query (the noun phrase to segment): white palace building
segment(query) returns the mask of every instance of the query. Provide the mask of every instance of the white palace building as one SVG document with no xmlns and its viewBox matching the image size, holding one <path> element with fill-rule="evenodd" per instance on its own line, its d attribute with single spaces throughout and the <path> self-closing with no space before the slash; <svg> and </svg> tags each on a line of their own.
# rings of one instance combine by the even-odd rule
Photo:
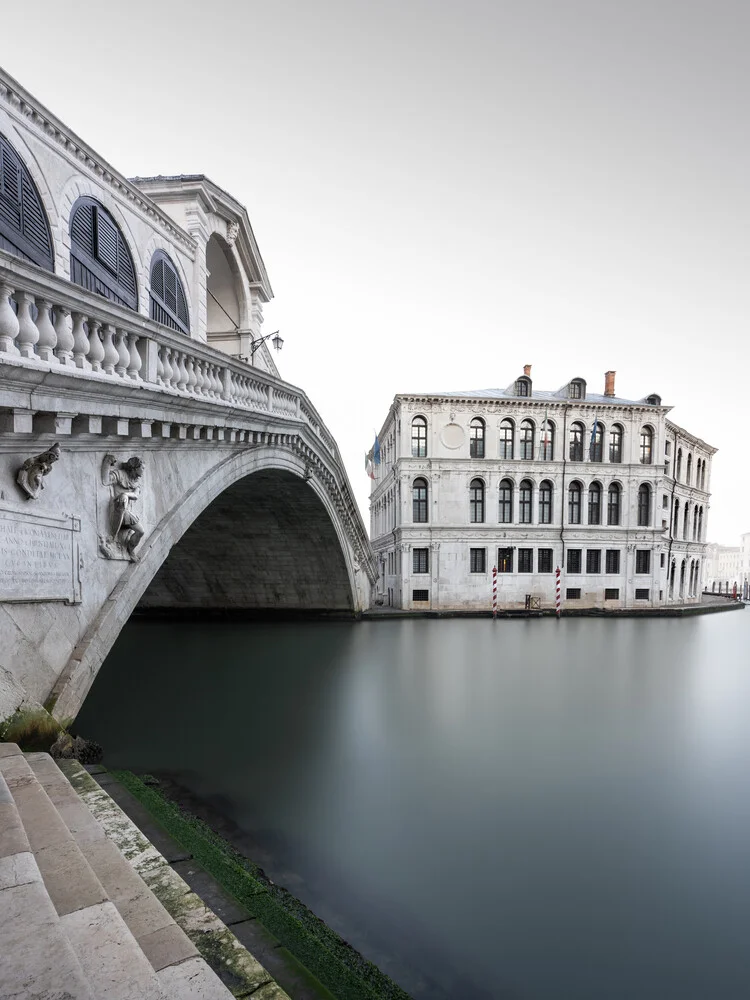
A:
<svg viewBox="0 0 750 1000">
<path fill-rule="evenodd" d="M 371 489 L 371 538 L 379 564 L 378 603 L 403 609 L 478 610 L 491 609 L 493 567 L 497 568 L 498 609 L 554 608 L 556 567 L 562 568 L 562 608 L 651 608 L 699 602 L 702 585 L 710 491 L 711 460 L 717 449 L 667 420 L 670 408 L 654 393 L 636 401 L 615 396 L 615 371 L 606 372 L 604 394 L 591 394 L 583 378 L 574 378 L 554 392 L 534 389 L 529 365 L 507 389 L 396 395 L 379 434 L 381 457 Z"/>
</svg>

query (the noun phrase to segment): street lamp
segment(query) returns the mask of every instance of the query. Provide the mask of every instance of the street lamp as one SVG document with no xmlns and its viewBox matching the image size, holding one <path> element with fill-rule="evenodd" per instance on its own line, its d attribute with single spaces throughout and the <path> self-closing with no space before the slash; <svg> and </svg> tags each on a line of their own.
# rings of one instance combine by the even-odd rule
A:
<svg viewBox="0 0 750 1000">
<path fill-rule="evenodd" d="M 273 346 L 276 351 L 280 351 L 283 346 L 284 341 L 278 330 L 267 335 L 253 340 L 250 346 L 250 363 L 252 364 L 255 352 L 259 348 L 261 344 L 271 339 Z"/>
</svg>

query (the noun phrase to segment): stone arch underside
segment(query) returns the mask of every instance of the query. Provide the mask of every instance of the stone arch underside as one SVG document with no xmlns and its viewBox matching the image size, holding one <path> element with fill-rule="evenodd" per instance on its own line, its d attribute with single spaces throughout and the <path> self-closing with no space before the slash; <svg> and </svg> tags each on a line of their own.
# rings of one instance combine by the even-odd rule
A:
<svg viewBox="0 0 750 1000">
<path fill-rule="evenodd" d="M 186 609 L 351 611 L 354 605 L 350 580 L 340 542 L 326 508 L 311 487 L 301 478 L 288 470 L 268 469 L 250 474 L 226 489 L 203 511 L 173 547 L 138 603 L 140 609 Z"/>
</svg>

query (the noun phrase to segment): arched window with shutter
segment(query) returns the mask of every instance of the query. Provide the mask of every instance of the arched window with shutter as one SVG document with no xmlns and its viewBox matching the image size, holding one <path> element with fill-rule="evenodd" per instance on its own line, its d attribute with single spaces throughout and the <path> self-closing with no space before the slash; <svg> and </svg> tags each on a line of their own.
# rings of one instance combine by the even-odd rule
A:
<svg viewBox="0 0 750 1000">
<path fill-rule="evenodd" d="M 54 271 L 54 253 L 50 229 L 40 196 L 28 171 L 13 147 L 4 136 L 0 134 L 0 248 L 49 271 Z"/>
<path fill-rule="evenodd" d="M 190 329 L 187 299 L 174 262 L 161 250 L 155 252 L 152 259 L 150 277 L 150 315 L 152 319 L 175 330 L 188 334 Z"/>
<path fill-rule="evenodd" d="M 74 204 L 70 225 L 71 249 L 71 277 L 72 281 L 93 292 L 134 310 L 138 307 L 137 287 L 134 264 L 125 240 L 116 222 L 107 210 L 92 198 L 82 197 Z"/>
</svg>

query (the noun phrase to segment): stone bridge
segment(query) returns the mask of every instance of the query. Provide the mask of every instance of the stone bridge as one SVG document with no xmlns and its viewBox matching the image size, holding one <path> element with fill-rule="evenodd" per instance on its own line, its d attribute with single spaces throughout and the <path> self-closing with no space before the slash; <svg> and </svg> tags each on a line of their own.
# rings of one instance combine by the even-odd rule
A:
<svg viewBox="0 0 750 1000">
<path fill-rule="evenodd" d="M 47 704 L 58 718 L 75 716 L 123 624 L 138 605 L 174 609 L 276 609 L 355 613 L 367 606 L 377 567 L 335 442 L 304 392 L 275 376 L 0 250 L 0 720 L 24 703 Z"/>
</svg>

